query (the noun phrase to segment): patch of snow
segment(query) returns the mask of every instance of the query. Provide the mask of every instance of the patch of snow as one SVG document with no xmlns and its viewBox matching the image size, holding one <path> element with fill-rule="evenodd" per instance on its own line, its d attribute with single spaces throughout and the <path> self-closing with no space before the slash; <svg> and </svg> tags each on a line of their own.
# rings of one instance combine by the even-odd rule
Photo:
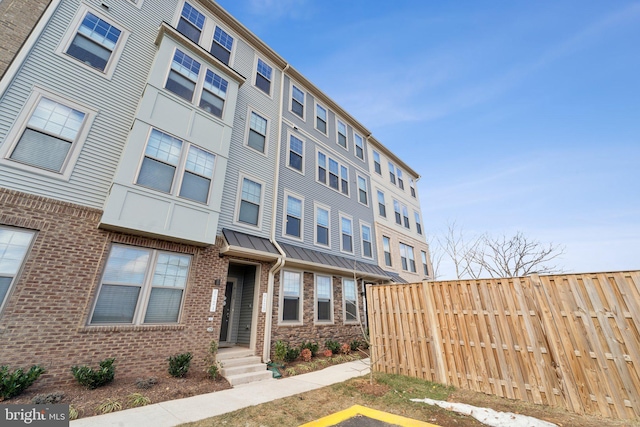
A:
<svg viewBox="0 0 640 427">
<path fill-rule="evenodd" d="M 473 417 L 482 423 L 494 427 L 558 427 L 557 425 L 546 421 L 540 420 L 536 418 L 524 415 L 516 414 L 509 412 L 500 412 L 487 408 L 481 408 L 466 404 L 442 401 L 425 398 L 426 399 L 410 399 L 414 402 L 425 403 L 438 406 L 448 410 L 463 414 L 468 415 Z"/>
</svg>

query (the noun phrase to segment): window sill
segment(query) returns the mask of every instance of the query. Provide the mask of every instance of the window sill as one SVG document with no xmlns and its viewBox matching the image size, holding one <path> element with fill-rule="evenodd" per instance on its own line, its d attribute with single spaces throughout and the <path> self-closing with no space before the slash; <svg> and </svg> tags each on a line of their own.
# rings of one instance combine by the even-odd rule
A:
<svg viewBox="0 0 640 427">
<path fill-rule="evenodd" d="M 182 324 L 149 325 L 128 325 L 86 325 L 78 328 L 78 332 L 83 333 L 115 332 L 138 332 L 161 331 L 178 331 L 186 329 L 186 325 Z"/>
</svg>

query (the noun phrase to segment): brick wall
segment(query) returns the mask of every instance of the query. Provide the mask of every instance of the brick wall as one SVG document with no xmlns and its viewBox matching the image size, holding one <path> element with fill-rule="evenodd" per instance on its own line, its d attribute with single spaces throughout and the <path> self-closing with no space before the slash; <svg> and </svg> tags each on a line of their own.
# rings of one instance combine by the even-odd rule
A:
<svg viewBox="0 0 640 427">
<path fill-rule="evenodd" d="M 11 62 L 35 26 L 51 0 L 3 0 L 0 5 L 0 79 L 3 77 Z"/>
<path fill-rule="evenodd" d="M 342 278 L 338 276 L 332 276 L 333 290 L 333 324 L 314 324 L 315 313 L 314 308 L 315 301 L 314 296 L 314 274 L 310 272 L 303 272 L 303 308 L 302 312 L 303 320 L 303 325 L 278 325 L 280 298 L 280 273 L 276 274 L 275 280 L 272 337 L 272 355 L 274 350 L 276 341 L 281 340 L 294 347 L 305 341 L 318 342 L 322 350 L 326 340 L 333 340 L 342 343 L 349 343 L 355 339 L 363 341 L 362 330 L 359 324 L 344 324 Z M 363 299 L 361 295 L 361 285 L 359 282 L 357 286 L 358 298 L 358 309 L 363 322 Z"/>
<path fill-rule="evenodd" d="M 102 211 L 4 189 L 0 189 L 0 224 L 37 230 L 31 251 L 26 258 L 23 270 L 13 287 L 0 318 L 0 364 L 7 364 L 12 368 L 41 364 L 49 371 L 38 381 L 50 385 L 74 381 L 69 368 L 76 364 L 89 364 L 95 367 L 103 358 L 116 357 L 116 376 L 146 377 L 165 373 L 168 365 L 166 359 L 173 354 L 189 351 L 193 353 L 192 369 L 204 369 L 204 358 L 211 340 L 219 337 L 221 309 L 214 313 L 208 312 L 215 278 L 225 283 L 229 258 L 218 256 L 218 245 L 204 248 L 102 230 L 97 227 Z M 115 242 L 189 254 L 193 256 L 180 323 L 175 325 L 151 326 L 86 326 L 98 290 L 102 270 L 111 242 Z M 222 307 L 223 292 L 219 292 L 217 308 Z M 213 332 L 207 332 L 207 327 L 213 327 Z"/>
</svg>

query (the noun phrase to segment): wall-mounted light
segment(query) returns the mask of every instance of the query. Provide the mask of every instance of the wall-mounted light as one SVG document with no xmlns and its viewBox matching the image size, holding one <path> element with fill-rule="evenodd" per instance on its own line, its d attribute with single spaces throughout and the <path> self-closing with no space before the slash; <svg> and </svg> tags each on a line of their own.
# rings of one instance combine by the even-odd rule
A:
<svg viewBox="0 0 640 427">
<path fill-rule="evenodd" d="M 221 282 L 221 280 L 219 279 L 215 279 L 214 283 L 216 287 L 217 286 L 220 286 Z"/>
</svg>

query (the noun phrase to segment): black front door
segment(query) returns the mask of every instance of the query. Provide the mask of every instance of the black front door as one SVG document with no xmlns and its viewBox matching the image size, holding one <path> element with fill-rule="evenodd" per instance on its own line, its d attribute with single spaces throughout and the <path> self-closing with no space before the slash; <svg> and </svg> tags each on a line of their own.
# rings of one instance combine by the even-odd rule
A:
<svg viewBox="0 0 640 427">
<path fill-rule="evenodd" d="M 225 342 L 228 341 L 230 319 L 232 299 L 233 293 L 233 282 L 227 282 L 225 292 L 225 296 L 223 304 L 222 322 L 221 326 L 220 339 L 221 342 Z"/>
</svg>

